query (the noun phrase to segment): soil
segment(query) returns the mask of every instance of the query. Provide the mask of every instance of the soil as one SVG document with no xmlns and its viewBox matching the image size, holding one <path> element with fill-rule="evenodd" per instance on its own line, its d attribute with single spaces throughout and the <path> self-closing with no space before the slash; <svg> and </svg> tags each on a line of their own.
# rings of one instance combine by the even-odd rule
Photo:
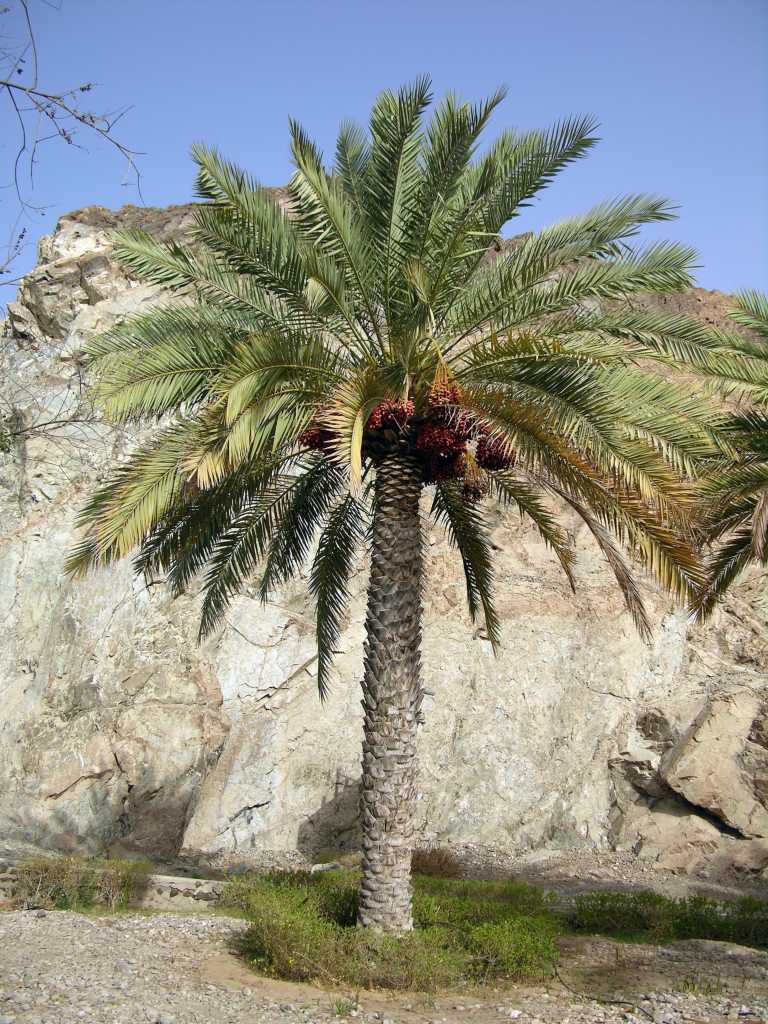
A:
<svg viewBox="0 0 768 1024">
<path fill-rule="evenodd" d="M 10 910 L 0 914 L 0 1024 L 284 1024 L 310 1024 L 346 1020 L 399 1024 L 490 1024 L 517 1019 L 522 1024 L 614 1024 L 652 1021 L 656 1024 L 768 1021 L 768 953 L 721 942 L 697 940 L 653 946 L 592 937 L 565 937 L 560 942 L 561 958 L 556 975 L 547 984 L 447 993 L 436 997 L 323 989 L 274 981 L 255 974 L 233 951 L 233 940 L 248 923 L 208 910 L 196 914 L 136 913 L 102 916 L 43 910 Z M 743 887 L 715 886 L 646 870 L 635 860 L 614 854 L 573 854 L 520 862 L 515 876 L 553 890 L 564 905 L 586 888 L 653 888 L 675 897 L 697 890 L 721 897 L 743 894 Z"/>
</svg>

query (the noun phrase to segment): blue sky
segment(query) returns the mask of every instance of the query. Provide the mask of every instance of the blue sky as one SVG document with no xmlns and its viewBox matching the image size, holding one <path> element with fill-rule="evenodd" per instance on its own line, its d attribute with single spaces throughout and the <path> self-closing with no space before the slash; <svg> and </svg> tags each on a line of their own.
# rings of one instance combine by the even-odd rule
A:
<svg viewBox="0 0 768 1024">
<path fill-rule="evenodd" d="M 94 110 L 133 106 L 121 123 L 120 139 L 145 153 L 140 159 L 144 203 L 162 205 L 190 200 L 193 172 L 187 149 L 194 139 L 213 143 L 267 184 L 283 184 L 290 174 L 287 117 L 296 116 L 329 153 L 341 118 L 364 121 L 376 92 L 429 72 L 437 95 L 450 88 L 473 100 L 506 82 L 510 93 L 490 129 L 542 127 L 569 113 L 594 113 L 601 122 L 602 143 L 585 160 L 566 171 L 511 228 L 515 232 L 538 227 L 620 193 L 646 191 L 668 195 L 680 206 L 680 220 L 653 231 L 650 237 L 672 237 L 693 245 L 700 253 L 699 283 L 708 288 L 768 287 L 768 0 L 553 0 L 537 5 L 521 0 L 355 0 L 204 0 L 48 0 L 31 0 L 44 82 L 57 90 L 89 79 L 100 85 L 90 98 Z M 93 203 L 113 207 L 142 201 L 125 181 L 123 162 L 109 147 L 84 139 L 88 152 L 57 144 L 41 151 L 33 199 L 48 210 L 30 222 L 30 239 L 50 230 L 59 214 Z M 6 172 L 16 145 L 11 111 L 0 109 L 0 167 Z M 10 189 L 0 191 L 0 241 L 7 238 L 17 211 Z M 22 272 L 35 261 L 30 246 L 15 269 Z M 14 28 L 13 13 L 3 18 L 4 31 Z"/>
</svg>

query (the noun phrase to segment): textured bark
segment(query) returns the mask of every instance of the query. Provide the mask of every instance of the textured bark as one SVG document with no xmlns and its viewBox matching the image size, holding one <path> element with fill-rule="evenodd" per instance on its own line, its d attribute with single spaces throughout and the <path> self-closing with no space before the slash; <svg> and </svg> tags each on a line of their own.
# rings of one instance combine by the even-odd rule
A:
<svg viewBox="0 0 768 1024">
<path fill-rule="evenodd" d="M 398 933 L 412 929 L 410 868 L 416 797 L 416 751 L 417 727 L 422 696 L 420 673 L 421 621 L 421 544 L 419 501 L 422 483 L 420 468 L 408 455 L 388 455 L 377 467 L 371 570 L 368 597 L 363 687 L 364 729 L 361 806 L 363 837 L 363 856 L 359 925 L 382 931 Z"/>
</svg>

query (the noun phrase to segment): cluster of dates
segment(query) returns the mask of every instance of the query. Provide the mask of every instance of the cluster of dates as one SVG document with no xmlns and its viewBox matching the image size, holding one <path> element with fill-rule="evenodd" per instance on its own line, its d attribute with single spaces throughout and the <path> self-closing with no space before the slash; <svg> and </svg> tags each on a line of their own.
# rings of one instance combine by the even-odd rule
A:
<svg viewBox="0 0 768 1024">
<path fill-rule="evenodd" d="M 477 468 L 491 471 L 509 469 L 514 465 L 515 457 L 499 438 L 491 436 L 469 411 L 462 409 L 459 388 L 454 384 L 436 384 L 431 389 L 424 414 L 416 417 L 414 402 L 389 400 L 379 403 L 368 418 L 364 438 L 364 454 L 375 460 L 396 449 L 407 450 L 419 458 L 422 465 L 424 482 L 429 483 L 451 480 L 462 480 L 466 498 L 479 498 L 484 492 L 483 479 Z M 320 424 L 312 424 L 299 438 L 300 446 L 329 453 L 333 443 L 333 435 L 328 428 Z M 469 446 L 473 442 L 475 448 L 471 455 Z"/>
</svg>

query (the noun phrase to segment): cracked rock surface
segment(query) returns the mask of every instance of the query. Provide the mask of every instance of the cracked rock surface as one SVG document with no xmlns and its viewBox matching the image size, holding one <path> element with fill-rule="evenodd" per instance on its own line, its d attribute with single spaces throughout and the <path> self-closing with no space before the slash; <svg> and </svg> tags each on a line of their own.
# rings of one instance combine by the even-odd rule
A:
<svg viewBox="0 0 768 1024">
<path fill-rule="evenodd" d="M 275 593 L 266 607 L 247 592 L 234 603 L 222 633 L 196 646 L 197 600 L 194 593 L 172 601 L 160 583 L 134 580 L 127 562 L 76 583 L 62 579 L 61 564 L 74 538 L 73 515 L 91 486 L 130 449 L 136 437 L 98 421 L 90 408 L 80 352 L 85 339 L 165 296 L 128 278 L 111 259 L 109 231 L 117 226 L 141 226 L 167 240 L 189 232 L 191 208 L 88 208 L 63 217 L 54 233 L 40 242 L 40 263 L 26 278 L 9 310 L 0 347 L 0 414 L 30 430 L 0 461 L 0 610 L 5 628 L 0 654 L 0 852 L 139 852 L 158 861 L 190 860 L 232 865 L 315 860 L 322 851 L 355 846 L 361 733 L 360 686 L 366 568 L 362 564 L 351 580 L 351 602 L 329 701 L 321 707 L 316 694 L 312 607 L 302 581 Z M 585 529 L 570 521 L 579 554 L 575 597 L 550 553 L 527 523 L 491 508 L 504 638 L 499 658 L 465 612 L 461 565 L 439 530 L 427 535 L 429 575 L 425 591 L 425 721 L 419 740 L 422 763 L 419 826 L 422 841 L 453 845 L 478 870 L 491 874 L 525 851 L 615 847 L 684 872 L 760 876 L 768 861 L 768 729 L 765 712 L 765 620 L 750 601 L 755 582 L 746 579 L 706 630 L 693 629 L 660 592 L 646 589 L 655 637 L 647 647 L 635 633 L 614 582 Z M 728 297 L 697 291 L 664 303 L 718 323 Z"/>
</svg>

